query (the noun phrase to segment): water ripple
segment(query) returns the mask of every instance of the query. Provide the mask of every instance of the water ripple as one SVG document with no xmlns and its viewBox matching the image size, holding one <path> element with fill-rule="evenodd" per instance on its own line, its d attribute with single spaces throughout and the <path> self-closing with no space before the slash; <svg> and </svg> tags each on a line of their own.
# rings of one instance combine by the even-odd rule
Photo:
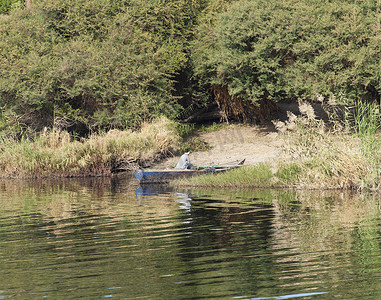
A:
<svg viewBox="0 0 381 300">
<path fill-rule="evenodd" d="M 343 203 L 337 206 L 303 204 L 289 195 L 258 192 L 245 193 L 196 191 L 194 196 L 192 192 L 167 190 L 143 196 L 128 193 L 129 187 L 113 187 L 113 193 L 80 186 L 83 197 L 73 196 L 75 189 L 70 185 L 70 192 L 65 187 L 46 189 L 22 200 L 17 194 L 0 195 L 0 199 L 7 199 L 7 208 L 0 212 L 0 297 L 71 299 L 85 298 L 158 299 L 266 299 L 319 298 L 372 299 L 381 298 L 381 291 L 377 284 L 381 278 L 380 221 L 376 218 L 378 205 L 369 205 L 361 211 L 354 221 L 341 209 Z M 347 205 L 357 201 L 352 199 Z"/>
</svg>

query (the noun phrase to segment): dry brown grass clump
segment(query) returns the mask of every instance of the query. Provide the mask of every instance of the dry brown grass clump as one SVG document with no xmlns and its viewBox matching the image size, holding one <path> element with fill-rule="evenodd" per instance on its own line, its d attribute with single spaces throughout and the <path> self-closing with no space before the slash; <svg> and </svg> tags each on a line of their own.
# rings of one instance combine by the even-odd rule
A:
<svg viewBox="0 0 381 300">
<path fill-rule="evenodd" d="M 76 141 L 71 138 L 69 133 L 59 130 L 45 131 L 33 141 L 26 139 L 19 141 L 4 138 L 0 151 L 0 177 L 15 177 L 78 176 L 93 176 L 108 175 L 114 172 L 134 169 L 139 165 L 144 165 L 152 162 L 178 149 L 179 145 L 179 137 L 172 122 L 165 118 L 161 118 L 151 123 L 144 123 L 140 131 L 121 130 L 112 130 L 106 133 L 93 135 L 81 141 Z"/>
<path fill-rule="evenodd" d="M 355 123 L 351 126 L 344 122 L 335 122 L 329 125 L 322 121 L 317 119 L 311 105 L 306 103 L 299 103 L 299 109 L 302 115 L 298 116 L 290 113 L 287 122 L 273 122 L 277 129 L 282 132 L 286 141 L 284 150 L 291 158 L 292 162 L 281 164 L 277 175 L 281 183 L 298 187 L 324 189 L 369 189 L 378 190 L 380 186 L 380 165 L 381 143 L 371 135 L 360 135 Z"/>
</svg>

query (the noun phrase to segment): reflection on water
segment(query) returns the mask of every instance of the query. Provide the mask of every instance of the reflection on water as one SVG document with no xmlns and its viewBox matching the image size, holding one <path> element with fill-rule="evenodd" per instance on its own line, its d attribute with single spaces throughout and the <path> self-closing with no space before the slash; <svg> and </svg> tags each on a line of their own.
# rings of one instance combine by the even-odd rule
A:
<svg viewBox="0 0 381 300">
<path fill-rule="evenodd" d="M 105 298 L 132 299 L 322 299 L 381 299 L 380 203 L 377 196 L 332 192 L 300 192 L 268 190 L 241 191 L 225 190 L 180 190 L 161 185 L 137 187 L 134 180 L 128 177 L 115 177 L 106 179 L 63 180 L 57 181 L 0 181 L 0 267 L 2 271 L 0 279 L 0 300 L 12 297 L 23 299 L 46 298 L 54 299 Z"/>
</svg>

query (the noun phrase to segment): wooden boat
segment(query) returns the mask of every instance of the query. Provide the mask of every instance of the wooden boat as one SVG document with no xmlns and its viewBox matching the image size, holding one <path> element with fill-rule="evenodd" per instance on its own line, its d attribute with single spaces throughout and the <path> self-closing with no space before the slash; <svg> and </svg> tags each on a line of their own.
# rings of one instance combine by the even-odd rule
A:
<svg viewBox="0 0 381 300">
<path fill-rule="evenodd" d="M 193 170 L 186 169 L 186 170 L 173 169 L 169 170 L 140 170 L 135 172 L 135 176 L 138 181 L 142 184 L 151 183 L 165 183 L 171 180 L 181 178 L 188 177 L 205 174 L 213 173 L 217 173 L 224 172 L 231 169 L 239 167 L 243 165 L 246 159 L 243 160 L 214 166 L 201 166 L 197 167 Z"/>
</svg>

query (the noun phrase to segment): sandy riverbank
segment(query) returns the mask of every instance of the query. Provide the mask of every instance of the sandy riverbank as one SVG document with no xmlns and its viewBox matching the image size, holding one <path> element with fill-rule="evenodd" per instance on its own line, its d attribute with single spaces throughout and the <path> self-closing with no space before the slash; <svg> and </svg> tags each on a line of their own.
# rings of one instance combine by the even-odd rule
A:
<svg viewBox="0 0 381 300">
<path fill-rule="evenodd" d="M 281 160 L 285 158 L 281 148 L 284 142 L 283 140 L 272 126 L 257 126 L 229 125 L 228 127 L 214 132 L 209 132 L 200 134 L 200 138 L 207 142 L 211 147 L 210 151 L 191 152 L 190 156 L 191 162 L 195 165 L 206 165 L 210 163 L 217 164 L 239 160 L 246 159 L 245 165 L 254 165 L 261 162 L 272 162 Z M 167 159 L 153 167 L 161 169 L 172 168 L 177 162 L 179 157 L 175 156 Z"/>
</svg>

